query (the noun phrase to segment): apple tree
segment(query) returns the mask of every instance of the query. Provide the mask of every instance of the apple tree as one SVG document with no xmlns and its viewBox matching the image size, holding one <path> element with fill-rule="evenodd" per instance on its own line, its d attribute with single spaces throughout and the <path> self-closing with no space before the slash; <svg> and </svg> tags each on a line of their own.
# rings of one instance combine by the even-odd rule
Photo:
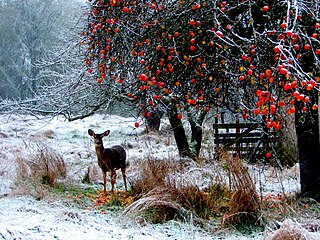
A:
<svg viewBox="0 0 320 240">
<path fill-rule="evenodd" d="M 273 0 L 259 1 L 205 1 L 196 2 L 188 0 L 176 1 L 140 1 L 97 0 L 89 1 L 88 22 L 84 31 L 82 44 L 86 47 L 85 61 L 89 72 L 104 89 L 112 88 L 122 100 L 136 106 L 145 117 L 149 117 L 154 108 L 159 108 L 165 111 L 173 129 L 180 154 L 188 156 L 198 156 L 201 145 L 203 119 L 210 110 L 219 112 L 222 107 L 227 108 L 246 119 L 258 121 L 263 119 L 266 127 L 281 132 L 285 127 L 285 118 L 289 115 L 295 115 L 301 173 L 301 183 L 302 193 L 319 199 L 320 169 L 318 158 L 320 149 L 319 138 L 318 97 L 320 75 L 319 71 L 320 39 L 319 5 L 318 1 L 277 1 Z M 189 121 L 192 131 L 192 139 L 195 144 L 190 146 L 182 122 L 185 117 Z M 267 158 L 273 157 L 269 152 Z"/>
<path fill-rule="evenodd" d="M 180 154 L 193 157 L 198 155 L 201 147 L 202 130 L 201 126 L 204 119 L 209 110 L 224 102 L 237 102 L 238 94 L 236 87 L 229 82 L 238 75 L 225 70 L 229 63 L 229 57 L 233 51 L 240 52 L 230 38 L 230 47 L 222 37 L 222 32 L 217 30 L 218 24 L 214 19 L 223 13 L 212 14 L 216 8 L 215 4 L 196 4 L 192 1 L 182 2 L 158 2 L 102 1 L 94 1 L 88 16 L 88 27 L 83 33 L 85 38 L 83 42 L 87 47 L 87 55 L 85 60 L 88 66 L 88 72 L 96 76 L 97 81 L 107 88 L 113 87 L 118 84 L 117 90 L 124 100 L 128 100 L 140 108 L 141 112 L 146 118 L 150 117 L 155 108 L 159 108 L 167 114 L 174 132 L 175 137 Z M 187 112 L 186 116 L 190 124 L 192 131 L 191 139 L 193 143 L 190 147 L 182 122 L 183 112 Z"/>
</svg>

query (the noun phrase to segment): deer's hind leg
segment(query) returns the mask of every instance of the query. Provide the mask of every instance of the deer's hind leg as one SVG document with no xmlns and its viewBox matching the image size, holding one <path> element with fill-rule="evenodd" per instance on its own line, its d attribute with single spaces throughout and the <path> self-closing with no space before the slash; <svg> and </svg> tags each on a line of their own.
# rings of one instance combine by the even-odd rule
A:
<svg viewBox="0 0 320 240">
<path fill-rule="evenodd" d="M 110 172 L 111 183 L 112 187 L 111 192 L 115 191 L 114 190 L 114 185 L 116 181 L 116 172 L 117 171 L 113 170 L 111 171 Z"/>
<path fill-rule="evenodd" d="M 125 174 L 126 168 L 125 167 L 121 167 L 121 170 L 123 178 L 125 189 L 127 193 L 127 189 L 126 176 L 126 172 Z"/>
</svg>

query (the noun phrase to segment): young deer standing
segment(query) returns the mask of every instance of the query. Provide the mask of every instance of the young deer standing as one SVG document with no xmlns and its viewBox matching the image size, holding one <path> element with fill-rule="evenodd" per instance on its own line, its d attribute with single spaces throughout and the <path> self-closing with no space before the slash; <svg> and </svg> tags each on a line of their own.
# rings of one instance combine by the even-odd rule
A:
<svg viewBox="0 0 320 240">
<path fill-rule="evenodd" d="M 104 148 L 102 138 L 109 135 L 110 129 L 101 134 L 95 134 L 93 130 L 89 129 L 88 134 L 94 138 L 95 149 L 97 156 L 98 160 L 98 164 L 101 169 L 103 174 L 104 188 L 104 193 L 106 193 L 106 172 L 110 172 L 111 183 L 112 187 L 111 190 L 113 193 L 114 185 L 116 181 L 116 170 L 121 169 L 125 188 L 126 192 L 127 190 L 126 177 L 125 173 L 126 169 L 126 153 L 123 147 L 117 145 L 110 148 Z"/>
</svg>

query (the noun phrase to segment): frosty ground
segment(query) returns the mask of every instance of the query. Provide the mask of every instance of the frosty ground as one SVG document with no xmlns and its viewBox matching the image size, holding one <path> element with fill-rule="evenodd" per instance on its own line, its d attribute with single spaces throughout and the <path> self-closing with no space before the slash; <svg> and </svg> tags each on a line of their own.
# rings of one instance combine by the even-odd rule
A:
<svg viewBox="0 0 320 240">
<path fill-rule="evenodd" d="M 144 127 L 134 128 L 135 118 L 125 118 L 113 115 L 96 115 L 80 120 L 69 122 L 60 117 L 51 119 L 45 118 L 39 119 L 33 116 L 0 115 L 0 139 L 0 239 L 264 239 L 267 231 L 257 232 L 251 235 L 243 235 L 232 229 L 225 229 L 217 227 L 214 232 L 205 231 L 190 219 L 184 223 L 173 220 L 163 224 L 152 224 L 133 218 L 128 218 L 119 212 L 102 214 L 98 211 L 83 209 L 66 204 L 69 200 L 52 197 L 37 199 L 17 184 L 17 158 L 29 156 L 33 144 L 46 144 L 61 154 L 65 160 L 67 171 L 66 181 L 81 185 L 81 181 L 89 166 L 97 166 L 92 140 L 86 131 L 90 128 L 97 132 L 102 132 L 110 128 L 111 133 L 105 140 L 105 146 L 120 144 L 125 146 L 130 164 L 127 173 L 129 179 L 134 178 L 138 170 L 136 163 L 150 157 L 157 159 L 180 159 L 168 123 L 163 121 L 161 135 L 144 133 Z M 292 193 L 299 191 L 298 172 L 296 168 L 290 169 L 280 172 L 271 169 L 262 172 L 251 165 L 252 176 L 257 186 L 257 190 L 265 194 L 281 192 Z M 206 185 L 206 180 L 201 173 L 205 171 L 215 174 L 214 169 L 210 169 L 210 165 L 206 166 L 196 166 L 195 162 L 194 170 L 188 173 L 188 177 L 194 177 L 201 184 Z M 211 155 L 213 145 L 209 138 L 201 154 Z M 117 178 L 118 189 L 122 188 L 122 178 Z M 210 130 L 210 121 L 205 125 Z M 102 177 L 99 171 L 98 182 Z M 102 184 L 96 186 L 102 189 Z"/>
</svg>

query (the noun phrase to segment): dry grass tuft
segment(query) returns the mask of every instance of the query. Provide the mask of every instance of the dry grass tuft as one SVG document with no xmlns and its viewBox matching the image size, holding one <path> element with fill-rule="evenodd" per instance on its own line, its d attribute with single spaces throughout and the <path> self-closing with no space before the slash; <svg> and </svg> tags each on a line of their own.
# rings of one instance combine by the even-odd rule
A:
<svg viewBox="0 0 320 240">
<path fill-rule="evenodd" d="M 188 185 L 182 188 L 177 191 L 177 196 L 178 202 L 182 205 L 189 211 L 190 211 L 199 218 L 204 219 L 209 219 L 213 217 L 220 217 L 221 213 L 229 211 L 229 200 L 231 196 L 231 192 L 227 188 L 217 183 L 213 185 L 208 189 L 202 190 L 196 186 L 192 185 Z"/>
<path fill-rule="evenodd" d="M 176 202 L 174 195 L 175 195 L 174 189 L 169 189 L 165 187 L 161 186 L 155 188 L 151 190 L 141 198 L 134 202 L 125 209 L 124 214 L 129 214 L 135 216 L 139 215 L 148 221 L 155 223 L 162 223 L 169 220 L 182 217 L 183 208 L 180 204 Z"/>
<path fill-rule="evenodd" d="M 97 181 L 99 177 L 98 178 L 98 173 L 100 173 L 99 169 L 97 168 L 99 167 L 95 165 L 97 164 L 92 164 L 87 167 L 87 171 L 82 179 L 82 183 L 89 183 L 89 184 Z"/>
<path fill-rule="evenodd" d="M 227 169 L 229 173 L 230 181 L 231 186 L 234 193 L 231 198 L 230 205 L 230 213 L 223 218 L 223 222 L 226 224 L 237 225 L 253 225 L 262 226 L 260 202 L 258 194 L 256 191 L 255 186 L 249 173 L 247 169 L 243 165 L 240 158 L 231 154 L 227 152 L 223 152 L 221 155 L 223 160 L 227 162 L 226 163 Z"/>
<path fill-rule="evenodd" d="M 228 200 L 232 196 L 228 189 L 217 183 L 214 184 L 205 190 L 200 189 L 200 187 L 193 183 L 192 180 L 181 179 L 182 165 L 177 162 L 166 160 L 150 160 L 150 159 L 141 164 L 140 178 L 131 184 L 133 189 L 132 195 L 135 197 L 135 202 L 126 208 L 125 213 L 133 215 L 138 215 L 153 223 L 167 221 L 175 218 L 184 219 L 187 217 L 187 213 L 202 219 L 209 219 L 213 217 L 219 217 L 220 212 L 228 210 Z"/>
<path fill-rule="evenodd" d="M 140 167 L 140 177 L 132 182 L 132 195 L 135 201 L 134 203 L 127 207 L 125 212 L 130 214 L 142 216 L 148 220 L 154 222 L 161 222 L 169 220 L 172 218 L 182 218 L 184 219 L 190 215 L 194 216 L 199 220 L 208 220 L 214 218 L 221 218 L 223 225 L 231 225 L 236 227 L 255 226 L 262 226 L 260 201 L 253 182 L 248 171 L 243 165 L 239 157 L 236 157 L 225 152 L 221 152 L 221 162 L 224 161 L 225 168 L 220 170 L 222 175 L 228 175 L 230 180 L 230 187 L 220 179 L 211 179 L 211 183 L 204 189 L 200 186 L 196 184 L 197 180 L 188 175 L 182 174 L 193 170 L 188 166 L 180 164 L 176 161 L 164 160 L 154 160 L 150 159 L 142 163 Z"/>
<path fill-rule="evenodd" d="M 52 130 L 44 130 L 46 131 L 41 131 L 36 133 L 30 136 L 33 136 L 35 138 L 41 139 L 45 138 L 52 139 L 56 136 L 55 132 Z"/>
<path fill-rule="evenodd" d="M 17 163 L 18 167 L 18 184 L 19 186 L 23 185 L 25 187 L 31 184 L 33 188 L 39 189 L 37 194 L 47 187 L 41 185 L 53 186 L 55 183 L 58 177 L 66 177 L 66 169 L 64 160 L 62 156 L 57 152 L 44 144 L 36 144 L 35 147 L 31 147 L 32 151 L 26 158 L 21 156 L 16 158 Z"/>
<path fill-rule="evenodd" d="M 169 185 L 168 181 L 169 181 L 168 175 L 176 169 L 177 169 L 176 163 L 164 160 L 158 160 L 148 159 L 148 160 L 140 164 L 139 168 L 140 170 L 140 177 L 136 181 L 132 183 L 133 195 L 138 197 L 138 198 L 147 193 L 156 187 L 167 186 Z"/>
<path fill-rule="evenodd" d="M 309 232 L 299 224 L 289 219 L 286 219 L 282 224 L 282 226 L 277 230 L 268 236 L 267 235 L 266 240 L 314 240 L 319 239 L 320 235 L 319 233 L 315 233 Z"/>
</svg>

